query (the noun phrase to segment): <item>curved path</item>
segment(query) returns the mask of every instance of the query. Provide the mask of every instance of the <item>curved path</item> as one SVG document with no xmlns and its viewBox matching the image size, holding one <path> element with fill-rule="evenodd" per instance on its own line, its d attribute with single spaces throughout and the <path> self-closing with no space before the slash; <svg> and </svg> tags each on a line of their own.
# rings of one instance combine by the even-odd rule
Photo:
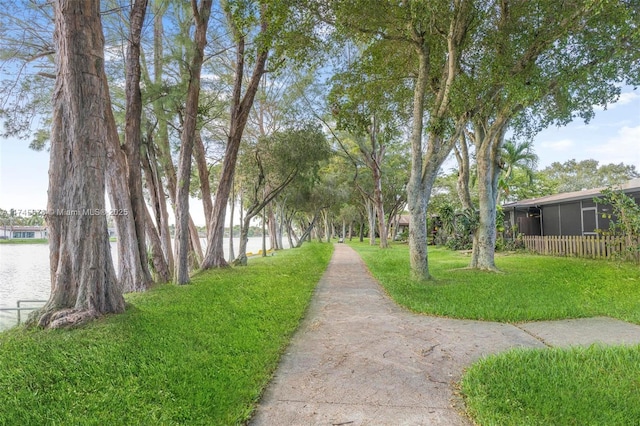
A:
<svg viewBox="0 0 640 426">
<path fill-rule="evenodd" d="M 411 313 L 397 306 L 371 276 L 357 253 L 347 245 L 337 244 L 329 266 L 319 283 L 306 316 L 290 345 L 250 424 L 255 425 L 468 425 L 472 423 L 462 414 L 462 404 L 454 388 L 465 367 L 484 355 L 500 352 L 513 347 L 541 348 L 557 344 L 588 344 L 598 340 L 607 343 L 640 343 L 640 326 L 606 318 L 521 324 L 517 326 L 509 324 L 430 317 Z"/>
</svg>

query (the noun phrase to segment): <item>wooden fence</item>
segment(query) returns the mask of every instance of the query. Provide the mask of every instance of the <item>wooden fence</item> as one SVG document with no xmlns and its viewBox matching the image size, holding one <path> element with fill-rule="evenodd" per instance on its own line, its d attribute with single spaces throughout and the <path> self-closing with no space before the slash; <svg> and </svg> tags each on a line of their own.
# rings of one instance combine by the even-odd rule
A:
<svg viewBox="0 0 640 426">
<path fill-rule="evenodd" d="M 521 236 L 526 249 L 539 254 L 559 256 L 569 256 L 589 258 L 609 258 L 633 260 L 640 261 L 640 253 L 638 249 L 640 242 L 637 236 L 628 241 L 626 237 L 612 236 Z M 631 246 L 632 250 L 628 249 Z"/>
</svg>

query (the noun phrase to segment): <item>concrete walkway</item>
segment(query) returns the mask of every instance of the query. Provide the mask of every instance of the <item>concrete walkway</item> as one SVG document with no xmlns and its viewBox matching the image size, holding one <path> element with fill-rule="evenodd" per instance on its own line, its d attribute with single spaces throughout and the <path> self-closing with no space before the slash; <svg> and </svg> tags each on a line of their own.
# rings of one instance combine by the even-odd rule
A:
<svg viewBox="0 0 640 426">
<path fill-rule="evenodd" d="M 640 343 L 640 326 L 607 318 L 529 323 L 519 325 L 430 317 L 407 312 L 390 300 L 380 286 L 371 276 L 357 253 L 347 245 L 338 244 L 329 266 L 319 284 L 304 321 L 294 337 L 250 424 L 275 426 L 286 425 L 470 425 L 470 421 L 464 416 L 461 401 L 455 392 L 455 382 L 459 380 L 464 368 L 480 357 L 516 347 L 542 348 L 554 345 L 588 344 L 598 341 L 606 343 Z"/>
</svg>

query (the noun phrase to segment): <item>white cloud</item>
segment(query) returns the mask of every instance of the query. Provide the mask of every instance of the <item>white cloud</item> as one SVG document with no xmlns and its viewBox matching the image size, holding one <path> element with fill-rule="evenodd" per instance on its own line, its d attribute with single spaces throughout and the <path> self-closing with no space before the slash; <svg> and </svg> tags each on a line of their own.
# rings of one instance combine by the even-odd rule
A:
<svg viewBox="0 0 640 426">
<path fill-rule="evenodd" d="M 604 143 L 590 147 L 586 151 L 602 164 L 617 163 L 634 164 L 640 171 L 640 125 L 633 127 L 625 126 L 619 129 L 616 135 L 609 138 Z"/>
<path fill-rule="evenodd" d="M 619 99 L 616 103 L 615 105 L 624 105 L 632 102 L 635 100 L 640 98 L 639 94 L 635 92 L 626 92 L 621 94 Z"/>
<path fill-rule="evenodd" d="M 565 152 L 570 150 L 575 147 L 575 142 L 570 139 L 563 139 L 556 141 L 546 141 L 541 143 L 540 146 L 541 148 L 550 150 L 558 152 Z"/>
<path fill-rule="evenodd" d="M 635 101 L 640 98 L 639 94 L 635 92 L 625 92 L 620 94 L 619 99 L 614 103 L 607 105 L 606 110 L 612 110 L 620 106 L 625 105 Z M 606 109 L 603 106 L 597 105 L 593 107 L 595 111 L 602 111 Z"/>
</svg>

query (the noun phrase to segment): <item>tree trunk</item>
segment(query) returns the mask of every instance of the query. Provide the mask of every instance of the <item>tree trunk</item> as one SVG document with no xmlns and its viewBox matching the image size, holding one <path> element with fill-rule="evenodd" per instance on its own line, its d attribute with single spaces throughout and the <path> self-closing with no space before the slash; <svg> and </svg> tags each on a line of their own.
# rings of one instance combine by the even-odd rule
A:
<svg viewBox="0 0 640 426">
<path fill-rule="evenodd" d="M 283 238 L 284 231 L 286 218 L 285 212 L 286 198 L 284 200 L 280 200 L 276 205 L 277 218 L 276 222 L 277 244 L 278 249 L 284 249 Z M 293 247 L 290 244 L 289 247 Z"/>
<path fill-rule="evenodd" d="M 408 186 L 408 208 L 410 213 L 409 242 L 411 274 L 414 279 L 423 280 L 429 279 L 427 244 L 428 240 L 426 215 L 432 187 L 440 167 L 450 152 L 466 120 L 462 119 L 457 123 L 454 136 L 445 141 L 444 136 L 444 129 L 447 118 L 450 116 L 451 92 L 459 67 L 460 49 L 465 41 L 467 31 L 472 21 L 473 2 L 454 2 L 453 13 L 446 40 L 447 44 L 447 51 L 442 64 L 440 82 L 432 92 L 433 107 L 429 114 L 429 137 L 426 150 L 422 159 L 422 139 L 425 95 L 429 78 L 430 52 L 422 34 L 414 30 L 413 37 L 419 62 L 418 74 L 414 89 L 412 130 L 411 135 L 411 171 Z"/>
<path fill-rule="evenodd" d="M 470 178 L 470 165 L 468 147 L 464 132 L 463 131 L 459 143 L 459 149 L 454 146 L 454 151 L 458 164 L 458 176 L 456 185 L 459 198 L 464 209 L 474 209 L 474 207 L 471 198 L 469 186 Z"/>
<path fill-rule="evenodd" d="M 289 244 L 289 247 L 292 248 L 296 246 L 298 241 L 298 239 L 293 230 L 292 225 L 292 220 L 288 219 L 290 220 L 285 220 L 285 222 L 287 229 L 287 236 Z M 294 240 L 295 238 L 295 242 L 294 244 Z"/>
<path fill-rule="evenodd" d="M 370 133 L 371 149 L 371 154 L 364 153 L 366 161 L 372 172 L 374 187 L 374 192 L 373 201 L 378 223 L 378 230 L 380 241 L 380 248 L 388 248 L 387 231 L 384 212 L 384 202 L 382 190 L 382 177 L 381 166 L 385 152 L 385 147 L 378 139 L 378 124 L 375 116 L 373 116 Z M 375 233 L 374 228 L 371 230 Z"/>
<path fill-rule="evenodd" d="M 277 222 L 275 213 L 271 203 L 266 207 L 267 219 L 267 223 L 269 232 L 270 242 L 270 248 L 274 250 L 278 250 L 282 248 L 278 245 L 277 232 Z"/>
<path fill-rule="evenodd" d="M 239 193 L 239 214 L 240 232 L 242 233 L 244 225 L 244 201 L 243 197 L 242 188 L 240 188 Z"/>
<path fill-rule="evenodd" d="M 369 228 L 369 239 L 372 246 L 376 244 L 376 214 L 375 207 L 372 201 L 368 197 L 365 200 L 365 206 L 367 213 Z"/>
<path fill-rule="evenodd" d="M 189 224 L 189 253 L 190 267 L 193 269 L 197 269 L 201 263 L 203 258 L 203 254 L 202 245 L 199 233 L 197 228 L 190 214 L 189 214 L 188 218 Z"/>
<path fill-rule="evenodd" d="M 144 291 L 153 283 L 147 264 L 145 229 L 146 211 L 142 190 L 141 157 L 141 139 L 142 97 L 140 89 L 140 51 L 141 33 L 147 9 L 147 0 L 135 0 L 131 10 L 130 23 L 130 31 L 128 39 L 125 79 L 126 107 L 125 116 L 125 136 L 124 151 L 127 157 L 127 166 L 128 186 L 131 203 L 131 213 L 135 232 L 134 239 L 140 263 L 140 272 L 134 281 L 124 287 L 124 291 Z"/>
<path fill-rule="evenodd" d="M 155 228 L 150 214 L 145 207 L 146 215 L 145 223 L 146 227 L 146 234 L 150 244 L 152 265 L 155 271 L 157 282 L 164 283 L 171 281 L 171 274 L 163 252 L 162 245 L 159 236 Z"/>
<path fill-rule="evenodd" d="M 203 206 L 207 230 L 208 233 L 210 224 L 208 219 L 211 215 L 213 208 L 209 178 L 209 170 L 207 166 L 205 150 L 204 144 L 201 135 L 200 129 L 196 129 L 194 143 L 194 157 L 196 161 L 197 167 Z"/>
<path fill-rule="evenodd" d="M 125 307 L 121 289 L 112 263 L 104 201 L 105 187 L 107 124 L 105 119 L 108 102 L 104 84 L 104 41 L 100 16 L 100 1 L 88 0 L 80 2 L 60 0 L 54 3 L 55 42 L 57 75 L 53 98 L 53 121 L 51 141 L 48 198 L 48 219 L 52 292 L 46 305 L 32 316 L 32 321 L 43 327 L 56 328 L 76 325 L 105 314 L 123 312 Z"/>
<path fill-rule="evenodd" d="M 110 98 L 108 92 L 108 84 L 105 76 L 103 84 L 106 95 L 108 106 L 105 112 L 107 131 L 106 149 L 107 157 L 107 165 L 106 176 L 109 198 L 112 209 L 115 213 L 113 217 L 117 234 L 118 258 L 118 277 L 119 283 L 124 292 L 143 291 L 151 285 L 151 278 L 148 274 L 148 267 L 146 273 L 142 270 L 142 262 L 146 260 L 146 255 L 141 259 L 137 237 L 137 233 L 133 215 L 127 179 L 127 162 L 125 154 L 120 145 L 120 141 L 114 117 L 110 107 Z"/>
<path fill-rule="evenodd" d="M 196 6 L 195 0 L 192 3 L 196 27 L 194 38 L 194 50 L 189 69 L 189 80 L 184 121 L 181 137 L 181 146 L 178 167 L 176 201 L 176 264 L 175 283 L 180 284 L 190 283 L 188 258 L 189 250 L 189 232 L 191 232 L 191 242 L 196 248 L 199 244 L 199 239 L 196 231 L 194 236 L 194 228 L 189 213 L 189 194 L 193 148 L 196 132 L 200 90 L 200 78 L 204 56 L 204 48 L 206 44 L 206 35 L 212 3 L 212 0 L 201 0 L 200 7 Z"/>
<path fill-rule="evenodd" d="M 284 223 L 286 227 L 286 230 L 290 248 L 293 248 L 297 246 L 299 240 L 297 236 L 293 227 L 293 220 L 295 212 L 291 211 L 289 215 L 285 213 L 285 218 Z"/>
<path fill-rule="evenodd" d="M 238 255 L 232 264 L 239 266 L 247 266 L 247 247 L 248 237 L 249 223 L 252 217 L 245 217 L 243 224 L 244 225 L 241 229 L 240 237 L 239 250 Z"/>
<path fill-rule="evenodd" d="M 265 257 L 267 253 L 266 242 L 266 232 L 267 228 L 266 226 L 267 218 L 266 211 L 264 208 L 262 211 L 262 248 L 261 253 L 262 251 L 262 257 Z"/>
<path fill-rule="evenodd" d="M 234 32 L 237 38 L 237 57 L 233 92 L 231 100 L 231 112 L 230 127 L 221 174 L 216 192 L 215 202 L 210 220 L 211 224 L 209 229 L 207 249 L 202 265 L 202 269 L 208 269 L 216 267 L 225 267 L 229 265 L 224 258 L 223 246 L 224 230 L 224 223 L 229 196 L 233 182 L 239 147 L 249 114 L 259 87 L 259 83 L 264 73 L 268 55 L 268 51 L 259 51 L 251 78 L 244 96 L 241 100 L 241 95 L 244 72 L 245 46 L 245 36 L 240 34 L 234 26 Z M 267 28 L 265 17 L 262 17 L 261 27 L 261 33 L 265 32 Z M 233 19 L 229 17 L 229 23 L 233 26 Z"/>
<path fill-rule="evenodd" d="M 409 181 L 407 187 L 407 202 L 410 215 L 409 230 L 409 249 L 411 276 L 418 280 L 426 280 L 430 278 L 428 267 L 427 248 L 427 235 L 426 212 L 427 207 L 426 196 L 426 189 L 422 174 L 423 169 L 422 142 L 424 107 L 424 100 L 428 76 L 428 65 L 429 61 L 428 53 L 419 48 L 419 70 L 414 89 L 413 102 L 413 116 L 411 136 L 411 168 Z"/>
<path fill-rule="evenodd" d="M 297 248 L 301 247 L 304 242 L 308 239 L 311 234 L 311 232 L 314 228 L 316 222 L 320 213 L 320 211 L 316 211 L 314 214 L 312 221 L 310 222 L 308 226 L 304 231 L 296 245 Z"/>
<path fill-rule="evenodd" d="M 470 267 L 485 270 L 497 270 L 495 263 L 496 217 L 495 194 L 493 190 L 493 174 L 494 168 L 491 156 L 483 152 L 477 152 L 478 175 L 477 184 L 478 188 L 479 204 L 479 221 L 474 240 L 475 244 L 473 249 L 474 253 Z"/>
<path fill-rule="evenodd" d="M 156 218 L 163 250 L 171 275 L 175 267 L 165 192 L 162 185 L 161 174 L 158 166 L 158 159 L 154 145 L 150 138 L 148 149 L 149 162 L 153 173 L 158 203 L 155 207 Z M 153 112 L 158 121 L 158 137 L 152 139 L 156 143 L 158 138 L 159 159 L 168 182 L 175 179 L 175 172 L 171 159 L 169 143 L 167 119 L 163 103 L 163 98 L 159 97 L 153 104 Z M 153 50 L 154 84 L 160 87 L 163 83 L 163 68 L 164 63 L 163 46 L 164 37 L 163 18 L 167 8 L 167 4 L 159 0 L 155 0 L 152 4 L 152 8 L 154 16 L 154 45 Z M 169 187 L 169 192 L 172 202 L 172 209 L 174 205 L 173 200 L 175 196 L 175 184 L 173 188 Z"/>
<path fill-rule="evenodd" d="M 166 198 L 157 168 L 157 164 L 153 149 L 152 132 L 148 132 L 147 142 L 144 145 L 145 149 L 142 158 L 143 169 L 146 183 L 152 206 L 155 219 L 156 227 L 147 227 L 147 233 L 152 232 L 157 235 L 146 236 L 152 241 L 156 236 L 160 242 L 163 256 L 169 272 L 168 279 L 164 282 L 171 281 L 173 268 L 174 268 L 173 255 L 167 209 Z"/>
<path fill-rule="evenodd" d="M 235 257 L 234 250 L 234 223 L 235 201 L 235 192 L 232 184 L 232 193 L 230 199 L 230 207 L 229 230 L 229 262 L 233 262 Z"/>
<path fill-rule="evenodd" d="M 382 188 L 380 172 L 379 171 L 376 173 L 374 173 L 374 181 L 376 181 L 376 188 L 374 192 L 374 196 L 376 213 L 378 220 L 378 226 L 380 242 L 380 248 L 388 248 L 387 229 L 385 220 L 384 209 L 384 202 L 382 194 Z"/>
<path fill-rule="evenodd" d="M 105 117 L 107 129 L 107 138 L 106 145 L 107 161 L 106 180 L 111 207 L 114 213 L 113 217 L 117 233 L 118 259 L 118 280 L 123 292 L 144 291 L 153 283 L 146 262 L 146 246 L 143 241 L 144 250 L 140 248 L 135 217 L 133 213 L 132 200 L 129 186 L 128 175 L 130 166 L 120 143 L 120 138 L 112 110 L 107 79 L 105 74 L 102 82 L 107 104 L 105 111 Z M 138 170 L 141 165 L 138 161 Z"/>
<path fill-rule="evenodd" d="M 476 147 L 479 205 L 479 222 L 474 238 L 473 252 L 470 267 L 483 270 L 498 271 L 495 262 L 496 225 L 496 206 L 500 169 L 497 156 L 504 137 L 508 120 L 500 115 L 489 127 L 485 121 L 476 126 L 475 139 Z M 485 133 L 480 129 L 486 128 L 490 131 Z"/>
<path fill-rule="evenodd" d="M 324 236 L 325 236 L 328 243 L 331 242 L 330 219 L 330 212 L 327 208 L 322 211 L 323 222 Z M 322 236 L 323 235 L 319 234 L 319 242 L 322 242 Z"/>
</svg>

